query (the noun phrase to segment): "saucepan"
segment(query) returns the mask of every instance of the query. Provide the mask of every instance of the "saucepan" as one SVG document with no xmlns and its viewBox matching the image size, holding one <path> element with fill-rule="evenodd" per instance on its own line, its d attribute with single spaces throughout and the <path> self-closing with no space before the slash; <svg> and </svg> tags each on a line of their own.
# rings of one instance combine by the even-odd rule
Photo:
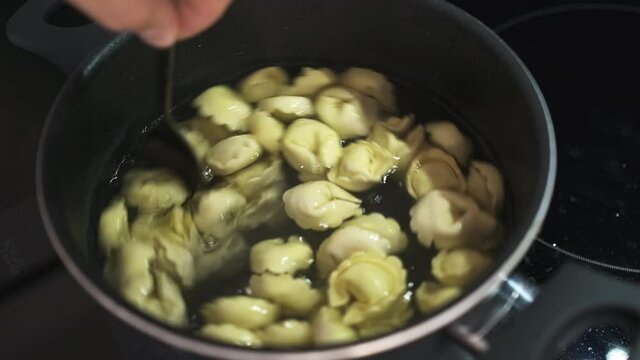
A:
<svg viewBox="0 0 640 360">
<path fill-rule="evenodd" d="M 49 59 L 70 75 L 50 112 L 41 137 L 37 160 L 37 195 L 42 218 L 53 246 L 69 272 L 94 299 L 129 328 L 172 348 L 202 357 L 238 359 L 342 359 L 388 353 L 418 343 L 426 344 L 442 334 L 454 334 L 453 338 L 467 345 L 480 342 L 478 357 L 501 359 L 550 359 L 568 333 L 572 335 L 595 320 L 620 315 L 636 324 L 640 316 L 640 289 L 569 264 L 559 271 L 529 307 L 498 329 L 485 341 L 463 331 L 463 319 L 483 307 L 509 279 L 540 231 L 552 197 L 556 170 L 556 148 L 552 121 L 544 99 L 532 75 L 507 44 L 481 22 L 448 2 L 437 0 L 236 0 L 220 23 L 199 36 L 179 44 L 175 73 L 175 99 L 187 98 L 209 86 L 267 64 L 292 64 L 371 67 L 426 91 L 455 112 L 483 142 L 503 172 L 509 192 L 505 238 L 491 271 L 461 298 L 421 321 L 387 335 L 342 346 L 300 351 L 263 351 L 237 348 L 201 339 L 162 325 L 126 304 L 104 283 L 96 247 L 95 218 L 107 196 L 101 193 L 127 148 L 150 120 L 159 117 L 162 107 L 157 93 L 161 88 L 156 52 L 129 34 L 112 35 L 92 25 L 65 29 L 47 24 L 44 19 L 57 3 L 50 0 L 35 0 L 26 4 L 9 23 L 8 35 L 14 43 Z"/>
</svg>

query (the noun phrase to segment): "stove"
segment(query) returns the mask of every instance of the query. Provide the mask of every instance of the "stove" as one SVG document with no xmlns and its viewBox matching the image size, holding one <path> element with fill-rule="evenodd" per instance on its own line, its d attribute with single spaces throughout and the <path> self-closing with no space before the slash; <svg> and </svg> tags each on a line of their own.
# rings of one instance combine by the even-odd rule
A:
<svg viewBox="0 0 640 360">
<path fill-rule="evenodd" d="M 488 0 L 484 1 L 457 0 L 453 2 L 491 26 L 515 51 L 527 65 L 537 80 L 548 102 L 557 134 L 559 163 L 556 191 L 543 231 L 517 271 L 541 287 L 562 263 L 574 261 L 611 276 L 640 284 L 640 227 L 634 220 L 640 218 L 640 59 L 640 5 L 637 1 L 585 2 L 550 0 L 524 1 Z M 40 128 L 53 99 L 64 82 L 64 75 L 46 62 L 14 47 L 3 37 L 0 41 L 0 146 L 3 172 L 0 176 L 0 222 L 3 232 L 0 243 L 0 359 L 39 359 L 49 356 L 82 359 L 89 353 L 93 359 L 119 359 L 118 342 L 108 329 L 110 318 L 70 278 L 57 260 L 42 229 L 34 200 L 34 177 L 35 155 Z M 634 333 L 622 324 L 612 322 L 596 324 L 557 354 L 557 360 L 626 360 Z M 0 1 L 0 24 L 23 3 L 18 0 Z M 72 23 L 75 15 L 65 12 Z"/>
</svg>

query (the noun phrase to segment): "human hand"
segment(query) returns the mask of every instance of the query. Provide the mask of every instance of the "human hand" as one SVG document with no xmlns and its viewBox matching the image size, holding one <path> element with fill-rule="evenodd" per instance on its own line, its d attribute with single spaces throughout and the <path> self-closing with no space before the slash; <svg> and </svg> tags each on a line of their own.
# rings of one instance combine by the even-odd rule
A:
<svg viewBox="0 0 640 360">
<path fill-rule="evenodd" d="M 218 20 L 223 14 L 232 0 L 67 0 L 73 5 L 107 29 L 114 31 L 132 31 L 136 33 L 147 43 L 156 47 L 169 47 L 177 41 L 193 36 L 204 30 Z"/>
</svg>

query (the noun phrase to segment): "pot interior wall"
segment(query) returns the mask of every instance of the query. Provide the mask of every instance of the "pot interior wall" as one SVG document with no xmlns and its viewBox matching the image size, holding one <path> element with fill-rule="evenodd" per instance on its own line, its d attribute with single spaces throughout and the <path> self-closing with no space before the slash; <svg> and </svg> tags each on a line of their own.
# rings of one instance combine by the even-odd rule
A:
<svg viewBox="0 0 640 360">
<path fill-rule="evenodd" d="M 457 113 L 470 129 L 483 140 L 503 172 L 510 191 L 507 240 L 499 256 L 505 258 L 521 240 L 537 210 L 544 191 L 550 166 L 549 137 L 544 118 L 544 111 L 534 89 L 516 61 L 487 33 L 472 33 L 471 29 L 476 27 L 474 18 L 453 18 L 448 7 L 441 7 L 439 1 L 351 0 L 332 1 L 320 0 L 238 0 L 219 24 L 204 34 L 181 44 L 178 50 L 176 77 L 176 99 L 187 98 L 215 83 L 223 82 L 260 66 L 274 63 L 318 65 L 330 67 L 360 66 L 373 68 L 434 95 Z M 56 231 L 67 249 L 87 273 L 101 283 L 101 269 L 95 258 L 95 230 L 91 225 L 96 213 L 105 203 L 109 190 L 96 192 L 96 188 L 103 188 L 119 165 L 119 154 L 131 144 L 131 136 L 160 114 L 158 71 L 155 53 L 131 37 L 121 37 L 98 55 L 73 77 L 54 108 L 43 144 L 41 170 L 44 198 Z"/>
</svg>

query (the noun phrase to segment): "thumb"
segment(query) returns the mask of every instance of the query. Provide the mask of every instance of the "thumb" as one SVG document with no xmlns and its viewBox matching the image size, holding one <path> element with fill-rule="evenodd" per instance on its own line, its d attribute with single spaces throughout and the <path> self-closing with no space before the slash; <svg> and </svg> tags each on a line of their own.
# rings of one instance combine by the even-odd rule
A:
<svg viewBox="0 0 640 360">
<path fill-rule="evenodd" d="M 146 42 L 153 46 L 160 47 L 167 47 L 171 45 L 177 40 L 179 32 L 177 11 L 173 0 L 74 0 L 68 0 L 71 4 L 106 28 L 113 31 L 134 31 Z"/>
</svg>

